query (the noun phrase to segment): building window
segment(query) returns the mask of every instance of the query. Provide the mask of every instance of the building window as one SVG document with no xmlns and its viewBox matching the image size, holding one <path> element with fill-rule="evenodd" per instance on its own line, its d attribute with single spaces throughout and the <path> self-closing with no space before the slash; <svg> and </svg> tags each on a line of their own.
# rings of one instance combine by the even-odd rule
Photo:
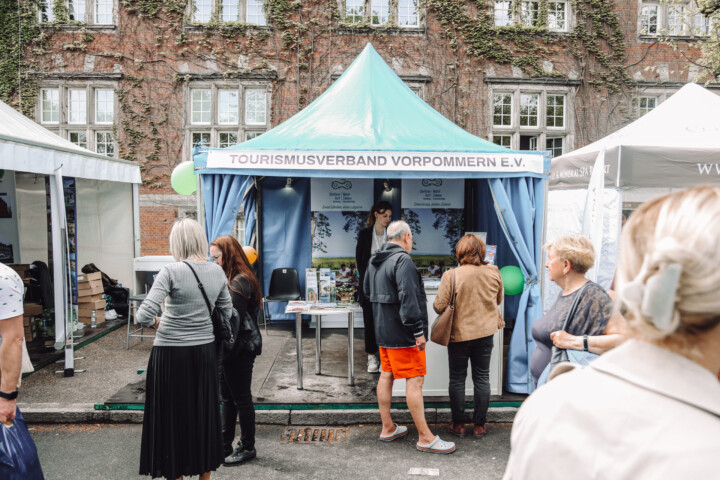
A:
<svg viewBox="0 0 720 480">
<path fill-rule="evenodd" d="M 115 21 L 114 17 L 116 9 L 116 5 L 117 0 L 60 0 L 60 3 L 66 8 L 67 16 L 66 20 L 70 22 L 81 22 L 89 24 L 102 25 L 113 25 Z M 40 0 L 38 7 L 39 21 L 42 23 L 50 23 L 59 20 L 55 15 L 53 8 L 55 3 L 59 0 Z"/>
<path fill-rule="evenodd" d="M 513 24 L 512 7 L 512 2 L 508 0 L 496 0 L 494 4 L 494 16 L 495 22 L 493 23 L 497 26 L 508 26 Z"/>
<path fill-rule="evenodd" d="M 493 92 L 492 122 L 493 126 L 489 136 L 498 145 L 518 150 L 551 150 L 554 155 L 562 153 L 572 132 L 572 126 L 568 116 L 569 110 L 568 99 L 569 87 L 545 87 L 537 85 L 520 85 L 516 86 L 498 85 Z"/>
<path fill-rule="evenodd" d="M 187 137 L 190 143 L 190 150 L 201 140 L 205 146 L 224 148 L 231 146 L 259 135 L 269 128 L 267 86 L 256 81 L 244 83 L 229 84 L 225 82 L 198 82 L 190 83 L 187 99 Z"/>
<path fill-rule="evenodd" d="M 566 11 L 567 7 L 567 3 L 563 2 L 548 2 L 548 29 L 554 31 L 567 31 L 567 16 Z"/>
<path fill-rule="evenodd" d="M 512 140 L 512 136 L 510 135 L 493 135 L 492 138 L 493 143 L 504 147 L 511 148 Z"/>
<path fill-rule="evenodd" d="M 192 22 L 201 23 L 210 23 L 213 19 L 225 22 L 244 22 L 257 25 L 265 26 L 266 22 L 264 10 L 264 0 L 191 0 L 190 13 L 189 17 Z"/>
<path fill-rule="evenodd" d="M 419 26 L 419 20 L 417 0 L 399 0 L 398 5 L 398 25 L 402 27 L 415 27 Z"/>
<path fill-rule="evenodd" d="M 666 34 L 670 36 L 709 36 L 712 21 L 701 14 L 695 4 L 688 1 L 677 1 L 672 3 L 642 2 L 640 8 L 640 22 L 639 29 L 640 35 L 652 35 Z"/>
<path fill-rule="evenodd" d="M 394 23 L 401 27 L 419 27 L 419 17 L 418 0 L 398 0 L 394 1 L 386 0 L 338 0 L 338 4 L 343 12 L 344 23 L 350 24 L 365 23 L 369 23 L 374 26 L 379 26 Z"/>
<path fill-rule="evenodd" d="M 247 141 L 255 138 L 261 135 L 265 132 L 251 131 L 249 131 L 245 133 L 245 141 Z"/>
<path fill-rule="evenodd" d="M 539 98 L 539 94 L 520 94 L 520 127 L 537 127 L 539 114 L 538 110 Z"/>
<path fill-rule="evenodd" d="M 55 85 L 41 86 L 38 104 L 38 117 L 41 123 L 49 128 L 54 132 L 81 147 L 109 156 L 116 156 L 117 150 L 116 143 L 110 128 L 115 122 L 115 92 L 112 85 L 89 85 L 74 81 L 63 83 L 57 81 Z"/>
<path fill-rule="evenodd" d="M 642 96 L 638 98 L 639 116 L 643 116 L 652 110 L 657 106 L 657 97 L 653 96 Z"/>
<path fill-rule="evenodd" d="M 532 1 L 521 1 L 521 20 L 523 25 L 527 27 L 534 27 L 538 26 L 539 16 L 539 1 L 530 0 Z"/>
</svg>

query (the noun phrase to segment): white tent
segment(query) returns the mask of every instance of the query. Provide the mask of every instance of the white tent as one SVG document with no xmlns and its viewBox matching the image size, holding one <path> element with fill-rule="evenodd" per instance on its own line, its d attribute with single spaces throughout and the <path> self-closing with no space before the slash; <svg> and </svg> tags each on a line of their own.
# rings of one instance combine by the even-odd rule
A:
<svg viewBox="0 0 720 480">
<path fill-rule="evenodd" d="M 602 247 L 598 283 L 608 289 L 614 276 L 623 209 L 632 210 L 638 204 L 658 195 L 700 184 L 720 184 L 720 96 L 696 84 L 687 84 L 659 106 L 631 124 L 587 146 L 553 159 L 551 163 L 550 189 L 548 201 L 547 238 L 551 240 L 557 236 L 569 233 L 581 233 L 583 212 L 590 177 L 598 154 L 605 148 L 605 187 L 603 195 L 604 214 Z M 543 297 L 546 310 L 552 305 L 559 290 L 546 278 Z"/>
<path fill-rule="evenodd" d="M 139 255 L 139 219 L 138 186 L 141 182 L 140 167 L 134 162 L 110 158 L 77 146 L 44 128 L 0 101 L 0 168 L 5 190 L 4 196 L 12 208 L 11 219 L 3 218 L 3 234 L 14 238 L 15 247 L 10 263 L 27 263 L 36 259 L 52 260 L 53 265 L 62 267 L 53 269 L 56 335 L 56 344 L 67 345 L 66 341 L 69 282 L 66 277 L 68 257 L 66 253 L 65 206 L 62 177 L 75 178 L 77 219 L 73 238 L 77 237 L 77 257 L 73 259 L 78 269 L 84 264 L 92 262 L 127 284 L 132 282 L 132 258 Z M 49 178 L 50 199 L 51 237 L 48 242 L 45 185 L 45 175 Z M 72 343 L 66 352 L 65 370 L 72 369 Z M 46 257 L 49 244 L 52 248 L 52 259 Z M 39 176 L 43 181 L 36 186 Z"/>
<path fill-rule="evenodd" d="M 551 189 L 587 188 L 592 167 L 599 152 L 605 147 L 606 185 L 620 188 L 684 188 L 704 183 L 720 184 L 720 96 L 696 84 L 687 84 L 656 108 L 629 125 L 591 144 L 552 160 L 550 184 Z"/>
</svg>

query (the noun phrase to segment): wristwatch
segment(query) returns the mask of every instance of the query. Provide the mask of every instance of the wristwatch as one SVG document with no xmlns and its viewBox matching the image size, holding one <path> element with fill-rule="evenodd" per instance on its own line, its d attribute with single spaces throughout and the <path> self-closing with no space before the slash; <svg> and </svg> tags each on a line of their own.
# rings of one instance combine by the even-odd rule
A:
<svg viewBox="0 0 720 480">
<path fill-rule="evenodd" d="M 10 393 L 7 393 L 0 391 L 0 398 L 3 398 L 7 400 L 15 400 L 18 396 L 18 390 L 15 391 Z"/>
<path fill-rule="evenodd" d="M 584 335 L 583 336 L 583 348 L 585 352 L 589 352 L 588 335 L 586 334 Z"/>
</svg>

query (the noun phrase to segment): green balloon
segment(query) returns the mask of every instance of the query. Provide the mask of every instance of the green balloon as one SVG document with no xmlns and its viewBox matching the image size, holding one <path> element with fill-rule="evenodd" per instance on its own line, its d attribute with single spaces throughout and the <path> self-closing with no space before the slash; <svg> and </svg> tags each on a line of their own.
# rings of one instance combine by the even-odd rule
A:
<svg viewBox="0 0 720 480">
<path fill-rule="evenodd" d="M 196 176 L 194 172 L 194 163 L 191 161 L 185 161 L 176 166 L 171 175 L 171 185 L 176 192 L 181 195 L 190 195 L 196 192 Z"/>
<path fill-rule="evenodd" d="M 500 273 L 502 278 L 505 295 L 515 295 L 520 293 L 523 291 L 524 283 L 524 278 L 521 269 L 516 266 L 509 265 L 500 269 Z"/>
</svg>

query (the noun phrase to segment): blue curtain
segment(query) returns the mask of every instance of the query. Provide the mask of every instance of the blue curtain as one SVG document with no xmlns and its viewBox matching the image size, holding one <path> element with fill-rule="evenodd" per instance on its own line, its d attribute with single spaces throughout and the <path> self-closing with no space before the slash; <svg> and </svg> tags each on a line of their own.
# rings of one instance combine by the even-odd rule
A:
<svg viewBox="0 0 720 480">
<path fill-rule="evenodd" d="M 262 200 L 262 250 L 260 257 L 263 262 L 263 285 L 267 296 L 272 271 L 277 268 L 294 268 L 298 270 L 303 298 L 305 289 L 305 269 L 311 267 L 312 240 L 311 235 L 310 178 L 294 178 L 291 186 L 287 187 L 287 178 L 267 177 L 262 180 L 261 188 Z M 268 304 L 270 316 L 274 322 L 278 320 L 295 320 L 295 314 L 283 314 L 287 303 L 277 303 L 273 302 Z"/>
<path fill-rule="evenodd" d="M 515 256 L 526 280 L 525 288 L 520 296 L 516 318 L 510 344 L 506 374 L 506 390 L 516 393 L 531 393 L 535 387 L 529 367 L 529 362 L 536 345 L 531 334 L 532 324 L 542 316 L 541 297 L 538 276 L 541 267 L 542 227 L 544 204 L 544 180 L 531 178 L 488 179 L 497 215 L 507 239 L 509 247 Z"/>
<path fill-rule="evenodd" d="M 253 187 L 253 178 L 248 176 L 225 174 L 202 175 L 202 182 L 205 210 L 205 223 L 206 233 L 210 242 L 219 236 L 232 233 L 232 229 L 240 208 L 242 199 L 246 191 Z M 254 214 L 253 216 L 253 229 L 254 227 Z"/>
</svg>

